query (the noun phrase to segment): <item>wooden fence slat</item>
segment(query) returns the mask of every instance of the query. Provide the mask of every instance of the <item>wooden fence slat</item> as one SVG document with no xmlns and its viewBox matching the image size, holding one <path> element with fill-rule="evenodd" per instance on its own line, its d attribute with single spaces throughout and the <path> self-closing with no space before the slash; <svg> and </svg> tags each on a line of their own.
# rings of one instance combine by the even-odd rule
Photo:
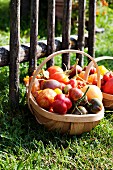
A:
<svg viewBox="0 0 113 170">
<path fill-rule="evenodd" d="M 69 49 L 70 47 L 70 38 L 71 24 L 71 20 L 72 4 L 72 0 L 64 0 L 63 14 L 62 29 L 62 49 Z M 62 54 L 62 67 L 64 71 L 66 68 L 66 66 L 68 70 L 70 66 L 70 55 L 68 54 Z"/>
<path fill-rule="evenodd" d="M 9 45 L 7 50 L 7 47 L 0 47 L 0 67 L 6 66 L 9 65 L 9 60 L 10 62 L 9 56 L 10 58 Z"/>
<path fill-rule="evenodd" d="M 48 0 L 48 13 L 47 22 L 48 20 L 47 25 L 47 54 L 49 55 L 55 51 L 55 0 Z M 54 59 L 49 60 L 46 64 L 47 66 L 47 68 L 53 65 L 54 65 Z"/>
<path fill-rule="evenodd" d="M 30 51 L 29 66 L 29 74 L 30 76 L 37 67 L 37 59 L 36 55 L 37 49 L 37 40 L 38 36 L 37 38 L 38 34 L 38 23 L 39 7 L 39 0 L 31 0 L 31 17 L 30 22 L 31 20 L 30 36 Z"/>
<path fill-rule="evenodd" d="M 31 16 L 30 39 L 30 46 L 24 45 L 20 45 L 20 0 L 11 0 L 10 5 L 10 45 L 8 49 L 4 47 L 0 47 L 0 67 L 9 65 L 9 101 L 11 109 L 11 110 L 16 111 L 19 107 L 19 63 L 29 61 L 29 74 L 30 76 L 37 67 L 37 59 L 41 58 L 42 57 L 46 57 L 50 54 L 56 51 L 63 49 L 76 49 L 83 50 L 85 49 L 83 48 L 88 46 L 88 53 L 93 57 L 95 57 L 95 32 L 96 10 L 96 0 L 89 0 L 89 12 L 88 33 L 88 37 L 84 35 L 85 23 L 85 8 L 86 0 L 79 0 L 79 16 L 78 37 L 76 38 L 70 37 L 71 27 L 71 20 L 72 4 L 72 0 L 62 0 L 62 1 L 64 5 L 63 11 L 62 26 L 62 36 L 60 40 L 55 39 L 55 0 L 48 0 L 48 14 L 47 18 L 48 22 L 47 28 L 48 32 L 47 37 L 47 41 L 46 43 L 40 42 L 38 42 L 38 27 L 39 5 L 39 0 L 31 0 Z M 70 65 L 70 58 L 69 54 L 63 54 L 62 57 L 62 66 L 63 70 L 68 69 L 69 69 Z M 47 67 L 49 67 L 54 64 L 54 60 L 52 59 L 48 62 L 47 63 Z M 83 56 L 79 56 L 80 59 L 78 64 L 82 66 L 83 64 Z"/>
<path fill-rule="evenodd" d="M 93 57 L 95 57 L 95 30 L 96 16 L 96 0 L 89 0 L 89 15 L 88 30 L 88 54 L 92 56 Z"/>
<path fill-rule="evenodd" d="M 84 33 L 85 27 L 85 12 L 86 0 L 79 0 L 79 4 L 78 9 L 79 7 L 78 12 L 79 10 L 78 17 L 78 35 L 77 48 L 82 51 L 84 51 L 85 41 Z M 84 64 L 84 56 L 81 54 L 78 54 L 76 55 L 78 59 L 79 58 L 78 64 L 81 66 L 85 65 Z"/>
<path fill-rule="evenodd" d="M 16 110 L 18 108 L 19 104 L 19 67 L 20 47 L 19 49 L 20 45 L 20 0 L 11 0 L 10 17 L 10 60 L 9 71 L 10 69 L 9 76 L 10 81 L 9 84 L 9 100 L 11 108 L 11 110 Z"/>
</svg>

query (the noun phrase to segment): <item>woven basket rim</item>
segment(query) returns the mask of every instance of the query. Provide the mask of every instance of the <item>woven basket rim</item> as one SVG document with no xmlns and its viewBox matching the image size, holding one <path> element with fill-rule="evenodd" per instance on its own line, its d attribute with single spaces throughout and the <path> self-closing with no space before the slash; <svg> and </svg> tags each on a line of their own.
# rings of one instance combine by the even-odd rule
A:
<svg viewBox="0 0 113 170">
<path fill-rule="evenodd" d="M 105 98 L 109 100 L 113 100 L 113 95 L 111 94 L 106 93 L 102 92 L 103 96 L 103 98 Z"/>
</svg>

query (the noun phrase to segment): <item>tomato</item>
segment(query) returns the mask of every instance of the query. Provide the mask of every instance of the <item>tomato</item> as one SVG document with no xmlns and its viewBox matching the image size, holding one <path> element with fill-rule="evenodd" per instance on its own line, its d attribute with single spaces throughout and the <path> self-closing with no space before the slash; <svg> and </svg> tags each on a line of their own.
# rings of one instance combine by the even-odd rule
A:
<svg viewBox="0 0 113 170">
<path fill-rule="evenodd" d="M 95 74 L 96 73 L 96 69 L 93 65 L 90 69 L 89 75 L 90 74 Z"/>
<path fill-rule="evenodd" d="M 89 75 L 88 80 L 88 81 L 90 84 L 94 84 L 97 85 L 97 73 Z"/>
<path fill-rule="evenodd" d="M 92 74 L 96 73 L 96 68 L 93 66 L 90 68 L 89 75 Z M 86 65 L 83 69 L 83 71 L 86 71 L 87 66 Z"/>
<path fill-rule="evenodd" d="M 66 94 L 58 94 L 54 97 L 54 101 L 52 105 L 53 106 L 53 110 L 54 112 L 62 115 L 66 114 L 68 110 L 72 107 L 72 103 L 70 99 L 69 98 L 64 95 Z"/>
<path fill-rule="evenodd" d="M 105 66 L 102 65 L 98 66 L 98 67 L 100 71 L 100 74 L 103 75 L 107 73 L 108 71 Z"/>
<path fill-rule="evenodd" d="M 36 100 L 39 106 L 47 110 L 49 110 L 51 106 L 54 101 L 54 97 L 58 94 L 52 89 L 48 89 L 50 88 L 46 89 L 45 89 L 40 92 L 36 97 Z"/>
<path fill-rule="evenodd" d="M 74 110 L 73 114 L 79 115 L 83 115 L 88 114 L 88 113 L 87 109 L 83 106 L 79 106 Z"/>
<path fill-rule="evenodd" d="M 69 84 L 65 85 L 65 86 L 63 90 L 64 95 L 65 94 L 68 94 L 69 90 L 73 87 Z"/>
<path fill-rule="evenodd" d="M 71 80 L 70 78 L 69 84 L 73 87 L 71 88 L 77 87 L 77 80 L 73 78 Z"/>
<path fill-rule="evenodd" d="M 107 72 L 107 73 L 103 75 L 103 80 L 107 82 L 110 78 L 113 78 L 113 72 L 111 71 Z"/>
<path fill-rule="evenodd" d="M 56 80 L 52 79 L 48 79 L 50 80 L 42 80 L 40 84 L 41 84 L 41 88 L 42 90 L 48 88 L 53 89 L 53 90 L 57 88 L 60 88 L 61 90 L 62 87 L 60 82 Z"/>
<path fill-rule="evenodd" d="M 51 66 L 46 70 L 49 72 L 49 76 L 50 76 L 56 72 L 63 72 L 63 69 L 61 67 L 57 66 Z"/>
<path fill-rule="evenodd" d="M 85 71 L 82 71 L 81 73 L 77 75 L 77 80 L 79 80 L 84 79 Z"/>
<path fill-rule="evenodd" d="M 54 89 L 54 91 L 58 94 L 62 94 L 62 90 L 58 88 Z"/>
<path fill-rule="evenodd" d="M 89 86 L 89 88 L 86 94 L 86 95 L 88 99 L 88 101 L 92 99 L 93 98 L 98 98 L 101 102 L 103 98 L 103 97 L 102 93 L 99 87 L 95 85 L 88 85 L 84 86 L 81 90 L 85 93 L 85 92 Z"/>
<path fill-rule="evenodd" d="M 50 79 L 54 79 L 62 83 L 67 84 L 69 83 L 69 79 L 67 75 L 63 72 L 55 72 L 55 73 L 50 75 Z"/>
<path fill-rule="evenodd" d="M 79 89 L 83 88 L 86 84 L 86 82 L 79 80 L 77 80 L 77 86 Z"/>
<path fill-rule="evenodd" d="M 73 67 L 72 65 L 70 69 L 69 78 L 71 78 L 75 76 L 75 75 L 80 73 L 81 71 L 82 73 L 82 67 L 78 65 L 73 65 Z M 77 71 L 77 72 L 76 73 L 76 71 Z"/>
<path fill-rule="evenodd" d="M 104 93 L 112 94 L 113 96 L 113 78 L 110 78 L 105 84 L 103 87 L 102 85 L 102 89 Z"/>
<path fill-rule="evenodd" d="M 69 97 L 72 101 L 76 101 L 82 97 L 83 96 L 83 92 L 80 90 L 82 89 L 80 89 L 76 87 L 77 88 L 71 88 L 69 91 Z"/>
<path fill-rule="evenodd" d="M 30 85 L 29 84 L 29 76 L 26 76 L 23 80 L 26 86 Z"/>
<path fill-rule="evenodd" d="M 89 112 L 93 113 L 97 113 L 102 110 L 103 105 L 101 101 L 97 98 L 92 98 L 89 102 L 89 104 L 88 108 Z"/>
<path fill-rule="evenodd" d="M 67 112 L 67 107 L 66 103 L 62 100 L 55 100 L 52 105 L 53 109 L 54 112 L 61 115 L 65 115 Z"/>
</svg>

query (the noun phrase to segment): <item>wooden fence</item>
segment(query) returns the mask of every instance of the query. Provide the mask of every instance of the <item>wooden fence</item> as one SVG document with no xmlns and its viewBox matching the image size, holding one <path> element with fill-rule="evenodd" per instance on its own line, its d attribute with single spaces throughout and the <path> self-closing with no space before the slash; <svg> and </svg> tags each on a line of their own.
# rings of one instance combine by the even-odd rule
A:
<svg viewBox="0 0 113 170">
<path fill-rule="evenodd" d="M 30 45 L 24 45 L 20 44 L 20 0 L 11 0 L 10 13 L 10 43 L 9 47 L 0 47 L 0 67 L 4 66 L 9 65 L 9 101 L 10 105 L 13 110 L 17 109 L 19 105 L 19 66 L 20 62 L 29 61 L 29 75 L 31 75 L 33 71 L 37 66 L 37 62 L 38 58 L 47 56 L 52 53 L 59 50 L 64 49 L 68 49 L 70 48 L 75 49 L 84 50 L 85 46 L 89 47 L 88 48 L 88 52 L 91 56 L 95 57 L 95 50 L 94 52 L 95 44 L 95 22 L 96 0 L 89 0 L 89 6 L 88 10 L 89 14 L 88 25 L 88 36 L 85 35 L 85 18 L 86 0 L 79 0 L 78 3 L 79 12 L 78 15 L 78 35 L 70 36 L 71 26 L 72 1 L 73 0 L 48 0 L 48 4 L 47 27 L 47 43 L 37 40 L 38 34 L 38 22 L 40 18 L 38 17 L 39 13 L 39 0 L 31 0 L 31 11 L 30 24 L 31 22 L 30 31 Z M 55 14 L 56 10 L 55 9 L 58 1 L 63 1 L 62 33 L 61 39 L 55 38 Z M 63 62 L 69 69 L 70 59 L 69 54 L 62 54 L 62 68 L 65 70 Z M 83 66 L 83 56 L 79 54 L 79 65 Z M 47 63 L 47 67 L 48 67 L 54 64 L 54 60 L 52 59 Z"/>
</svg>

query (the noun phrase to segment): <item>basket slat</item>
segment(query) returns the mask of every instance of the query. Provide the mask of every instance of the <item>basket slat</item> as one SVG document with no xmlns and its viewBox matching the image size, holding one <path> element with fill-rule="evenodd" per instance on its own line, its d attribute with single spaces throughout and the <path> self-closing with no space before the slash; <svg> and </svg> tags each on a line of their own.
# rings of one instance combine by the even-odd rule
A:
<svg viewBox="0 0 113 170">
<path fill-rule="evenodd" d="M 71 123 L 70 133 L 71 135 L 76 134 L 78 135 L 84 132 L 84 121 L 83 123 L 79 122 L 81 123 Z"/>
</svg>

